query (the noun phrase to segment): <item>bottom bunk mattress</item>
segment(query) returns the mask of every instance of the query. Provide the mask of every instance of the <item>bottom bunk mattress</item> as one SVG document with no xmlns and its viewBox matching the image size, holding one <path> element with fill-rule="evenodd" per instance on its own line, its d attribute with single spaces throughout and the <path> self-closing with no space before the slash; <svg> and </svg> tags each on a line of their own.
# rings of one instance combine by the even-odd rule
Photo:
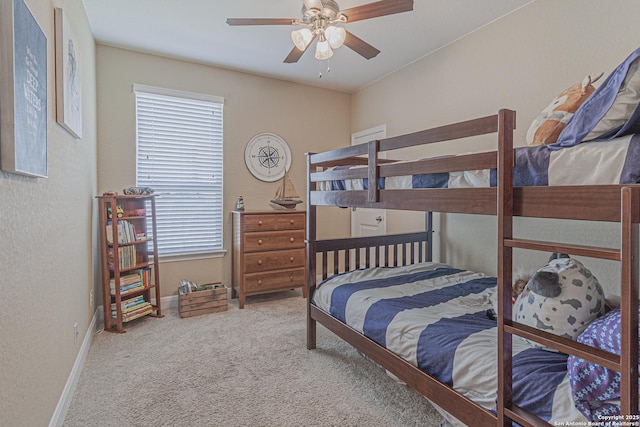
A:
<svg viewBox="0 0 640 427">
<path fill-rule="evenodd" d="M 486 311 L 491 308 L 491 294 L 496 291 L 496 278 L 436 263 L 424 263 L 408 266 L 359 270 L 332 277 L 319 285 L 313 297 L 314 305 L 373 340 L 492 412 L 496 410 L 497 390 L 497 323 L 487 317 Z M 587 421 L 574 405 L 567 368 L 567 355 L 534 348 L 519 337 L 513 336 L 513 399 L 515 404 L 550 422 Z"/>
</svg>

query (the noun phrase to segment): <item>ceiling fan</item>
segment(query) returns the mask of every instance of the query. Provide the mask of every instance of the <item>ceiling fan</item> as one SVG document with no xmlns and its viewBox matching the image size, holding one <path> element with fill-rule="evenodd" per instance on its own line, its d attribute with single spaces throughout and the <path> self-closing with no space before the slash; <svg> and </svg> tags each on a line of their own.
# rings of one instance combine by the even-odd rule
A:
<svg viewBox="0 0 640 427">
<path fill-rule="evenodd" d="M 292 25 L 305 27 L 292 31 L 292 38 L 295 46 L 285 59 L 284 63 L 296 63 L 306 51 L 311 43 L 317 38 L 315 57 L 320 60 L 327 59 L 333 55 L 333 51 L 344 44 L 351 49 L 365 58 L 370 59 L 378 55 L 380 51 L 374 47 L 338 25 L 388 15 L 405 12 L 413 10 L 413 0 L 382 0 L 344 10 L 340 10 L 339 6 L 335 0 L 303 0 L 302 13 L 302 19 L 294 18 L 228 18 L 226 22 L 231 26 L 256 25 Z"/>
</svg>

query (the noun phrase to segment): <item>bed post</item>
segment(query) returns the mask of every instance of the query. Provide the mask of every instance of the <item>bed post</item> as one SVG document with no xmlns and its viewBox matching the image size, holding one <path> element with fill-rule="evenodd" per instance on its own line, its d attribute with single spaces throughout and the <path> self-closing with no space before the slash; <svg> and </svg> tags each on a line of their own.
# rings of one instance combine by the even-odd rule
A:
<svg viewBox="0 0 640 427">
<path fill-rule="evenodd" d="M 638 283 L 639 266 L 638 229 L 638 213 L 640 209 L 639 188 L 622 187 L 621 192 L 621 317 L 621 374 L 620 393 L 621 401 L 620 416 L 635 416 L 639 413 L 638 402 L 639 395 L 638 384 L 638 300 L 639 296 Z"/>
<path fill-rule="evenodd" d="M 380 141 L 378 140 L 373 140 L 368 143 L 368 202 L 373 203 L 379 202 L 378 175 L 379 177 L 378 162 L 378 156 Z"/>
<path fill-rule="evenodd" d="M 426 246 L 426 262 L 432 262 L 433 260 L 432 254 L 433 240 L 433 212 L 425 212 L 425 231 L 427 235 Z"/>
<path fill-rule="evenodd" d="M 311 161 L 311 156 L 315 153 L 306 153 L 307 161 L 307 183 L 306 206 L 306 250 L 307 282 L 307 349 L 316 349 L 316 322 L 311 316 L 311 303 L 316 285 L 316 241 L 317 237 L 316 230 L 316 206 L 311 203 L 311 192 L 316 189 L 316 183 L 311 181 L 312 166 Z"/>
<path fill-rule="evenodd" d="M 498 112 L 498 181 L 497 202 L 498 224 L 498 300 L 499 304 L 498 323 L 498 426 L 513 425 L 504 410 L 512 408 L 512 335 L 505 331 L 505 322 L 510 321 L 512 317 L 512 248 L 505 245 L 505 239 L 512 239 L 513 235 L 513 169 L 514 165 L 513 132 L 515 121 L 515 112 L 503 109 Z"/>
</svg>

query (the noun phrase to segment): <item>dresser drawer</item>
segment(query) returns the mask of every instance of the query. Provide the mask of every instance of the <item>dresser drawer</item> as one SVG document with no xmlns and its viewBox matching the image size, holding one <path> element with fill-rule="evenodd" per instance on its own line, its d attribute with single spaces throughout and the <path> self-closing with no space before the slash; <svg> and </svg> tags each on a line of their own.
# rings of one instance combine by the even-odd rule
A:
<svg viewBox="0 0 640 427">
<path fill-rule="evenodd" d="M 305 229 L 306 221 L 304 212 L 299 214 L 278 215 L 276 219 L 276 227 L 278 230 L 293 229 Z"/>
<path fill-rule="evenodd" d="M 306 271 L 304 268 L 288 270 L 283 270 L 275 272 L 249 274 L 244 277 L 245 291 L 256 292 L 266 291 L 274 289 L 286 289 L 290 287 L 297 287 L 305 285 L 305 277 Z"/>
<path fill-rule="evenodd" d="M 270 215 L 267 214 L 263 215 L 248 215 L 243 218 L 243 226 L 245 231 L 268 231 L 276 229 L 276 219 L 275 215 Z"/>
<path fill-rule="evenodd" d="M 277 269 L 281 269 L 297 267 L 304 267 L 305 263 L 305 249 L 299 249 L 276 251 L 251 253 L 245 254 L 244 265 L 244 273 L 263 272 Z"/>
<path fill-rule="evenodd" d="M 283 249 L 304 248 L 305 244 L 304 242 L 305 236 L 304 230 L 293 230 L 291 231 L 259 232 L 245 233 L 244 238 L 244 248 L 245 252 L 267 251 Z"/>
</svg>

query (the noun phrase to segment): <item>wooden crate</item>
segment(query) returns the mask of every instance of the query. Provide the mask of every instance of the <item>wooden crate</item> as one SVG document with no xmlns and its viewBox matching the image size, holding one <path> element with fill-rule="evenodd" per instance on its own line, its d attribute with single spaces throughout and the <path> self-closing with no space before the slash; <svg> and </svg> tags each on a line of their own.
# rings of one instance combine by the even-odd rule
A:
<svg viewBox="0 0 640 427">
<path fill-rule="evenodd" d="M 215 288 L 188 293 L 179 293 L 179 313 L 181 318 L 195 316 L 203 314 L 225 311 L 228 310 L 228 299 L 226 287 L 219 287 L 220 283 L 211 283 Z"/>
</svg>

